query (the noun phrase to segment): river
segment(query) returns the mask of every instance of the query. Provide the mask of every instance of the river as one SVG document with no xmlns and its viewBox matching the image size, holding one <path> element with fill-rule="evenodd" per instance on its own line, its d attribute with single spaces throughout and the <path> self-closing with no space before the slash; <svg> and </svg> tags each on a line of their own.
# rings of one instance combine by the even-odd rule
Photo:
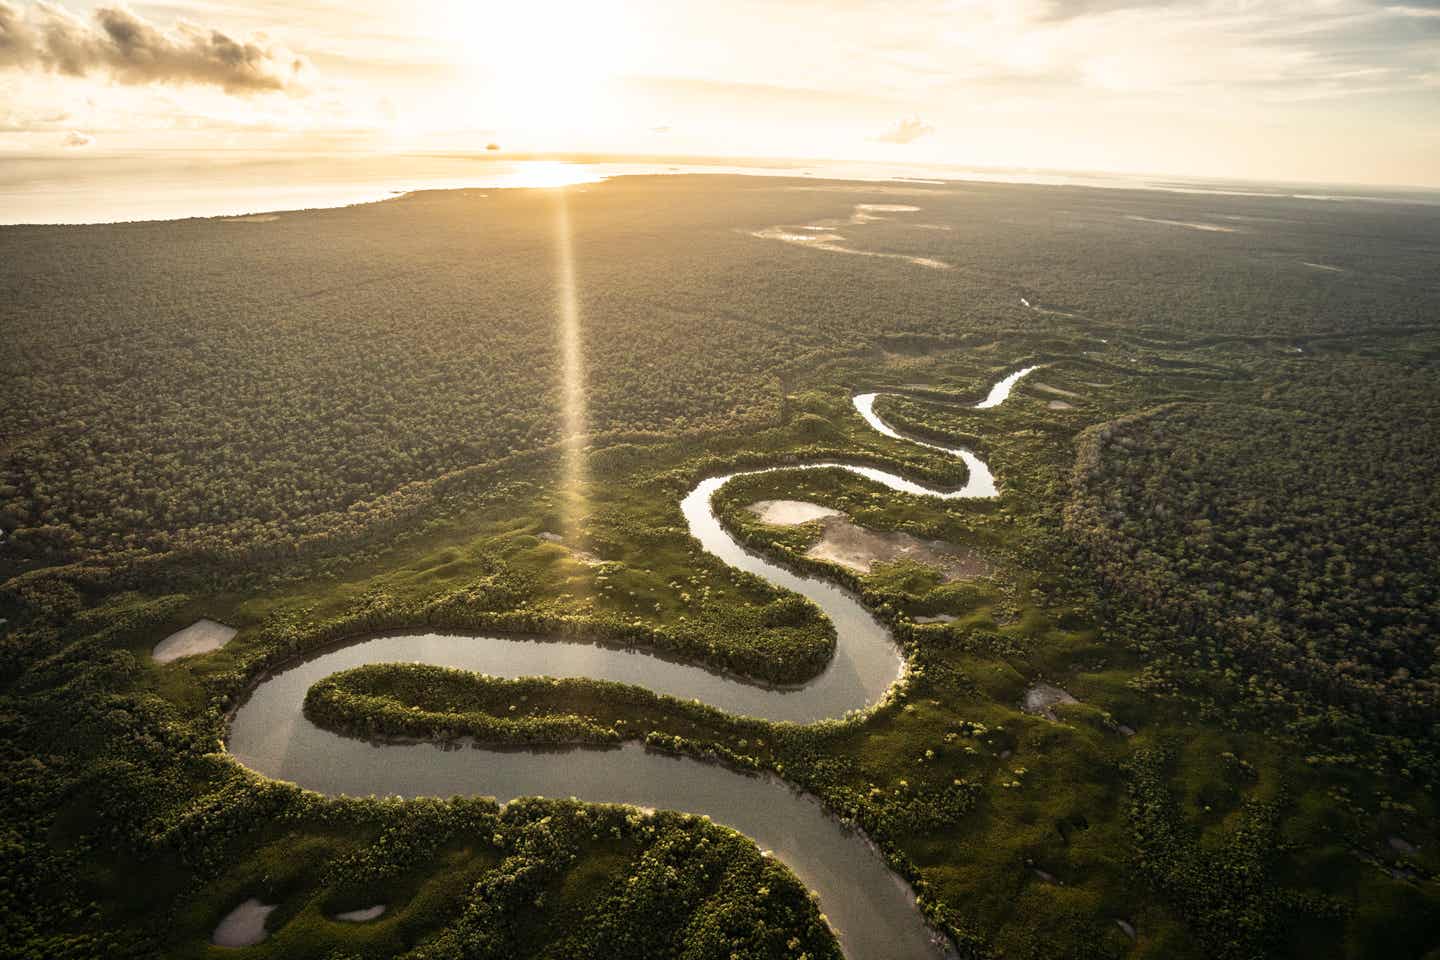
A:
<svg viewBox="0 0 1440 960">
<path fill-rule="evenodd" d="M 706 478 L 680 504 L 691 533 L 706 550 L 729 564 L 813 600 L 835 625 L 837 640 L 834 658 L 814 680 L 794 688 L 769 688 L 638 651 L 545 639 L 429 633 L 371 638 L 328 650 L 264 678 L 235 712 L 226 745 L 235 758 L 258 773 L 328 794 L 422 796 L 487 795 L 503 802 L 521 796 L 552 796 L 678 810 L 701 815 L 742 832 L 783 861 L 815 893 L 850 960 L 953 955 L 949 943 L 924 922 L 909 885 L 892 871 L 864 834 L 839 822 L 815 799 L 773 775 L 745 773 L 702 760 L 659 753 L 632 742 L 616 748 L 577 747 L 534 751 L 467 746 L 365 742 L 320 729 L 303 716 L 303 703 L 308 687 L 330 674 L 369 663 L 413 662 L 465 669 L 496 676 L 589 677 L 630 683 L 684 699 L 694 698 L 729 712 L 777 721 L 807 723 L 869 708 L 884 698 L 906 667 L 890 631 L 848 591 L 830 582 L 794 573 L 741 546 L 721 525 L 710 504 L 715 493 L 735 477 L 758 473 L 839 467 L 899 492 L 947 499 L 995 497 L 997 485 L 987 465 L 967 449 L 942 447 L 906 436 L 885 423 L 874 411 L 875 393 L 854 396 L 854 407 L 870 426 L 888 437 L 918 443 L 964 460 L 971 472 L 964 487 L 951 491 L 933 490 L 877 468 L 835 463 L 816 463 Z M 1008 375 L 977 408 L 997 407 L 1032 366 Z"/>
</svg>

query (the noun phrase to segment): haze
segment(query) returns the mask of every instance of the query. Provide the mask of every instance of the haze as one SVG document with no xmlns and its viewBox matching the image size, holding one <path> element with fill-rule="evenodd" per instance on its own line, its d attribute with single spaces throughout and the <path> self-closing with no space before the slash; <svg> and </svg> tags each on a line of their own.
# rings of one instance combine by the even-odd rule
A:
<svg viewBox="0 0 1440 960">
<path fill-rule="evenodd" d="M 713 4 L 628 0 L 624 2 L 473 3 L 462 0 L 345 3 L 316 0 L 55 5 L 0 1 L 0 155 L 69 158 L 150 151 L 291 151 L 364 154 L 486 150 L 732 157 L 812 157 L 860 161 L 1158 173 L 1204 177 L 1440 186 L 1440 3 L 1333 0 L 1282 3 L 1092 0 L 969 0 L 888 4 L 799 0 Z"/>
</svg>

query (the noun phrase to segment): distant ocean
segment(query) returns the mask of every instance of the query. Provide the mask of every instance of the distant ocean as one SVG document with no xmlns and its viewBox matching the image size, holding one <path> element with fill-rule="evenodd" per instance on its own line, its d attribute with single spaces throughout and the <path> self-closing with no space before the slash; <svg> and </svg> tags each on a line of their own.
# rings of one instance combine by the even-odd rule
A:
<svg viewBox="0 0 1440 960">
<path fill-rule="evenodd" d="M 177 152 L 158 154 L 0 157 L 0 224 L 76 224 L 244 215 L 276 211 L 337 207 L 382 200 L 414 190 L 550 186 L 638 174 L 714 173 L 922 183 L 973 181 L 1169 191 L 1321 200 L 1440 205 L 1440 190 L 1269 184 L 1088 173 L 830 162 L 512 158 L 490 155 L 404 155 L 190 154 Z"/>
</svg>

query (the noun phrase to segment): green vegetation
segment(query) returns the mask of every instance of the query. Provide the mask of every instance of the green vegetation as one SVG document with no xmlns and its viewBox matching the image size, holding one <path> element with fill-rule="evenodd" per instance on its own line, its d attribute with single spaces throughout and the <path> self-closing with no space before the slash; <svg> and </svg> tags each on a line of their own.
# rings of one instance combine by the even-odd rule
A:
<svg viewBox="0 0 1440 960">
<path fill-rule="evenodd" d="M 1440 777 L 1440 757 L 1433 748 L 1440 724 L 1440 575 L 1440 485 L 1440 424 L 1435 417 L 1434 369 L 1412 362 L 1328 357 L 1323 380 L 1296 374 L 1267 388 L 1263 406 L 1209 403 L 1168 407 L 1146 416 L 1094 427 L 1082 443 L 1076 481 L 1080 494 L 1067 514 L 1068 526 L 1083 538 L 1111 596 L 1115 618 L 1129 627 L 1147 662 L 1145 682 L 1156 687 L 1178 686 L 1209 714 L 1259 727 L 1278 723 L 1315 745 L 1309 763 L 1352 766 L 1434 785 Z"/>
<path fill-rule="evenodd" d="M 168 553 L 204 568 L 202 577 L 284 559 L 290 551 L 394 536 L 490 481 L 487 467 L 539 451 L 558 439 L 560 370 L 553 324 L 552 194 L 542 190 L 419 194 L 394 203 L 289 216 L 244 232 L 206 221 L 0 230 L 0 319 L 8 348 L 0 358 L 0 491 L 6 567 L 107 559 L 116 565 Z M 823 190 L 724 178 L 634 178 L 570 193 L 585 340 L 589 430 L 611 442 L 773 423 L 790 378 L 831 358 L 883 346 L 916 353 L 1013 332 L 1086 332 L 1202 341 L 1222 334 L 1304 342 L 1313 335 L 1422 324 L 1434 319 L 1432 213 L 1420 208 L 970 185 L 962 192 L 893 187 Z M 951 271 L 910 271 L 877 259 L 811 254 L 744 234 L 778 222 L 806 222 L 900 195 L 950 231 L 911 230 L 902 216 L 865 227 L 866 244 L 957 264 Z M 1126 215 L 1166 216 L 1188 206 L 1199 220 L 1223 212 L 1279 220 L 1216 236 L 1137 223 Z M 1019 305 L 1021 295 L 1074 316 L 1039 313 Z M 1346 268 L 1342 275 L 1305 268 L 1305 259 Z"/>
<path fill-rule="evenodd" d="M 366 738 L 387 736 L 447 741 L 465 737 L 481 742 L 511 746 L 535 744 L 613 744 L 643 737 L 653 746 L 678 750 L 685 743 L 714 746 L 732 731 L 744 731 L 757 738 L 769 730 L 770 724 L 728 717 L 724 712 L 690 701 L 658 695 L 639 687 L 585 678 L 528 678 L 504 680 L 452 669 L 414 664 L 373 664 L 334 674 L 311 687 L 306 696 L 305 715 L 318 725 Z M 755 757 L 723 750 L 722 759 L 740 766 L 758 767 Z M 658 715 L 666 721 L 661 729 L 646 731 L 644 722 Z"/>
<path fill-rule="evenodd" d="M 1440 957 L 1437 682 L 1437 366 L 1434 214 L 1420 208 L 977 185 L 964 190 L 679 178 L 626 180 L 571 193 L 585 332 L 589 436 L 583 487 L 561 489 L 548 193 L 434 194 L 368 207 L 287 216 L 241 233 L 198 222 L 1 231 L 0 457 L 0 955 L 23 957 L 222 956 L 206 942 L 219 918 L 249 896 L 279 905 L 252 957 L 834 957 L 838 947 L 800 883 L 741 836 L 692 816 L 566 801 L 336 799 L 255 777 L 220 749 L 228 713 L 263 672 L 339 641 L 394 629 L 521 633 L 635 646 L 761 679 L 800 682 L 824 667 L 835 638 L 815 609 L 705 555 L 687 535 L 677 502 L 699 478 L 735 468 L 845 458 L 944 486 L 964 479 L 953 461 L 870 432 L 849 407 L 855 389 L 895 390 L 878 407 L 892 425 L 981 452 L 1005 490 L 997 502 L 940 502 L 893 495 L 842 471 L 761 474 L 732 483 L 715 502 L 723 523 L 752 548 L 850 586 L 897 634 L 912 668 L 893 698 L 867 714 L 807 727 L 742 719 L 633 687 L 587 680 L 502 680 L 406 664 L 366 665 L 312 686 L 306 710 L 319 725 L 356 734 L 533 744 L 633 741 L 783 776 L 868 833 L 919 894 L 923 911 L 969 955 L 1019 957 Z M 744 505 L 776 496 L 822 502 L 867 527 L 960 543 L 988 559 L 991 575 L 950 584 L 916 563 L 884 564 L 865 576 L 801 557 L 818 530 L 760 525 Z M 957 264 L 947 272 L 767 243 L 746 230 L 831 216 L 899 192 L 953 231 L 908 230 L 901 218 L 867 225 L 854 243 Z M 241 628 L 224 650 L 160 667 L 147 655 L 157 640 L 201 615 Z M 1126 215 L 1280 217 L 1234 234 L 1141 228 Z M 1026 687 L 1043 678 L 1077 697 L 1051 721 L 1018 709 Z M 1001 409 L 972 409 L 996 373 L 1044 363 Z M 338 924 L 334 913 L 381 903 L 389 909 L 371 924 Z"/>
</svg>

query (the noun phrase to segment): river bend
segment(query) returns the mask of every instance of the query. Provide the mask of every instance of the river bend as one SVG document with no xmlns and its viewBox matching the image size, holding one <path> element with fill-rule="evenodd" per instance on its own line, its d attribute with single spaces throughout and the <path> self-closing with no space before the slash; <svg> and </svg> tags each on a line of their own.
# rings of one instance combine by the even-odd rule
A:
<svg viewBox="0 0 1440 960">
<path fill-rule="evenodd" d="M 614 748 L 579 747 L 533 751 L 419 743 L 373 743 L 325 731 L 307 720 L 302 709 L 308 687 L 332 673 L 371 663 L 410 662 L 457 668 L 508 678 L 527 676 L 586 677 L 636 684 L 662 694 L 703 701 L 727 712 L 778 721 L 808 723 L 868 708 L 881 700 L 905 669 L 891 632 L 847 590 L 827 581 L 798 574 L 744 548 L 724 529 L 712 510 L 712 496 L 732 479 L 756 473 L 835 467 L 849 471 L 898 492 L 947 499 L 995 497 L 997 485 L 987 465 L 969 450 L 941 446 L 899 433 L 874 412 L 875 392 L 854 396 L 853 406 L 872 428 L 890 438 L 915 443 L 963 460 L 970 473 L 960 490 L 937 491 L 877 468 L 826 462 L 738 472 L 702 480 L 680 504 L 691 533 L 706 550 L 729 564 L 813 600 L 836 626 L 835 655 L 820 675 L 801 687 L 779 689 L 763 687 L 639 651 L 543 639 L 429 633 L 362 640 L 321 653 L 263 678 L 237 710 L 230 725 L 227 748 L 238 761 L 260 774 L 327 794 L 423 796 L 483 795 L 504 801 L 523 796 L 552 796 L 690 812 L 740 831 L 783 861 L 818 898 L 849 960 L 951 956 L 949 944 L 926 924 L 915 905 L 913 892 L 861 833 L 838 822 L 816 799 L 772 775 L 745 773 L 696 759 L 652 751 L 634 742 Z M 977 408 L 998 407 L 1030 366 L 1004 377 Z"/>
</svg>

